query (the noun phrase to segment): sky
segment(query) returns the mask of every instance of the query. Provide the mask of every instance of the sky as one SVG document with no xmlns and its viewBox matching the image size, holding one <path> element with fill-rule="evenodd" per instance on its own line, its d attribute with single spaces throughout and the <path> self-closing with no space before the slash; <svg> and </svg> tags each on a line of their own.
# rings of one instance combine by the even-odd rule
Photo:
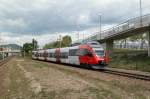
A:
<svg viewBox="0 0 150 99">
<path fill-rule="evenodd" d="M 15 43 L 21 45 L 26 42 L 31 42 L 32 38 L 34 38 L 38 41 L 40 46 L 42 46 L 47 43 L 50 42 L 56 41 L 61 34 L 61 36 L 70 35 L 72 38 L 75 42 L 78 38 L 78 32 L 79 34 L 79 39 L 82 39 L 90 35 L 91 35 L 99 30 L 99 17 L 101 14 L 102 20 L 102 30 L 104 30 L 123 22 L 131 18 L 139 16 L 139 0 L 0 0 L 0 43 L 2 44 L 6 44 Z M 150 14 L 150 0 L 141 0 L 142 2 L 142 14 Z"/>
</svg>

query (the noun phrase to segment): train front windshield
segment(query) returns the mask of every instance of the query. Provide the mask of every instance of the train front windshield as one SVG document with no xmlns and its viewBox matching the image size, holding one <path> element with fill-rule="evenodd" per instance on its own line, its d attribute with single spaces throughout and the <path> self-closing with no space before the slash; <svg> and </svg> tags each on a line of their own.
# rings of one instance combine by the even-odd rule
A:
<svg viewBox="0 0 150 99">
<path fill-rule="evenodd" d="M 94 51 L 98 58 L 99 57 L 103 57 L 104 55 L 104 51 L 102 50 L 94 50 Z"/>
</svg>

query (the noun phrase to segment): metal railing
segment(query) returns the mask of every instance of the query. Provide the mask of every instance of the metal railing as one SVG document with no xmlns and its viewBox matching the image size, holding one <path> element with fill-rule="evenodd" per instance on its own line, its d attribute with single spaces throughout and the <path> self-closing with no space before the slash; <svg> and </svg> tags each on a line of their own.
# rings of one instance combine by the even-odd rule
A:
<svg viewBox="0 0 150 99">
<path fill-rule="evenodd" d="M 8 50 L 4 51 L 0 51 L 0 53 L 20 53 L 22 51 L 20 50 L 14 50 L 8 51 L 10 50 L 6 51 Z"/>
<path fill-rule="evenodd" d="M 147 44 L 142 45 L 144 46 L 139 45 L 129 44 L 114 44 L 113 46 L 114 48 L 123 49 L 132 49 L 143 50 L 147 50 L 148 46 Z"/>
<path fill-rule="evenodd" d="M 112 36 L 122 32 L 127 31 L 132 29 L 133 30 L 138 28 L 145 27 L 150 25 L 150 14 L 148 14 L 141 17 L 138 17 L 127 20 L 127 21 L 120 24 L 109 29 L 102 31 L 101 34 L 98 32 L 97 32 L 92 35 L 91 35 L 85 39 L 85 41 L 90 40 L 101 40 Z"/>
</svg>

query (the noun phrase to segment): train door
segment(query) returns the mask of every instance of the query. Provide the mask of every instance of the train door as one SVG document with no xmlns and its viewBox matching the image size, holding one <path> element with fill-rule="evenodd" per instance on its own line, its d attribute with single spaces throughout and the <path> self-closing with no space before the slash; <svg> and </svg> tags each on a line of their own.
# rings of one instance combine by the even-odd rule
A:
<svg viewBox="0 0 150 99">
<path fill-rule="evenodd" d="M 45 50 L 43 54 L 44 60 L 47 60 L 48 56 L 48 52 Z"/>
<path fill-rule="evenodd" d="M 60 59 L 61 63 L 69 63 L 68 56 L 69 52 L 69 48 L 61 48 L 60 51 Z"/>
<path fill-rule="evenodd" d="M 59 48 L 55 50 L 55 54 L 56 62 L 60 63 L 60 49 Z"/>
<path fill-rule="evenodd" d="M 80 65 L 79 60 L 79 56 L 77 54 L 78 49 L 77 48 L 75 49 L 69 49 L 69 58 L 68 56 L 69 60 L 69 63 L 72 64 Z"/>
<path fill-rule="evenodd" d="M 35 59 L 38 59 L 38 52 L 36 52 L 35 55 Z"/>
</svg>

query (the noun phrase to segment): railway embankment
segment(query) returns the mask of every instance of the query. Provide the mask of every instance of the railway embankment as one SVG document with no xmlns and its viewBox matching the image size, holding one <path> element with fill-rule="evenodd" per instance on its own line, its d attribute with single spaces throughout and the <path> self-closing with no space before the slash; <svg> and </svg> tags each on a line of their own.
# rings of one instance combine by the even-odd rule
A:
<svg viewBox="0 0 150 99">
<path fill-rule="evenodd" d="M 131 70 L 135 70 L 139 71 L 150 72 L 150 57 L 147 57 L 147 52 L 143 50 L 128 50 L 126 49 L 122 50 L 118 50 L 118 49 L 114 51 L 114 55 L 110 57 L 110 60 L 109 67 L 116 68 Z"/>
</svg>

